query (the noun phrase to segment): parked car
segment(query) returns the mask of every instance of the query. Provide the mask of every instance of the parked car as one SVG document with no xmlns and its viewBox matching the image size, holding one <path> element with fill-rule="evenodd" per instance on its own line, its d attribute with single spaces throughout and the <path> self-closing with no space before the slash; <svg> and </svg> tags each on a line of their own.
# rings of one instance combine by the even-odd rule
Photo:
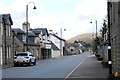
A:
<svg viewBox="0 0 120 80">
<path fill-rule="evenodd" d="M 33 56 L 31 52 L 17 52 L 15 56 L 14 57 L 14 66 L 16 66 L 20 64 L 23 64 L 21 65 L 25 64 L 29 65 L 29 66 L 33 64 L 34 65 L 36 65 L 36 60 L 34 56 Z"/>
</svg>

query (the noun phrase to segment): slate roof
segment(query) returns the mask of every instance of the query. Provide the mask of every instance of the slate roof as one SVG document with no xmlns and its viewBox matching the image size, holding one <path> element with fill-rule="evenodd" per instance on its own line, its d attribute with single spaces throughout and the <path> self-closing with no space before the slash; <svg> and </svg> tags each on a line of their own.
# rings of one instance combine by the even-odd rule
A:
<svg viewBox="0 0 120 80">
<path fill-rule="evenodd" d="M 25 34 L 25 32 L 19 28 L 12 28 L 12 32 L 13 30 L 17 35 L 17 33 L 24 34 Z"/>
<path fill-rule="evenodd" d="M 33 31 L 28 31 L 28 36 L 35 37 L 36 37 L 36 36 Z"/>
<path fill-rule="evenodd" d="M 51 44 L 51 48 L 54 50 L 60 50 L 52 41 Z"/>
<path fill-rule="evenodd" d="M 59 39 L 60 40 L 65 41 L 65 40 L 61 38 L 54 34 L 51 33 L 49 34 Z"/>
<path fill-rule="evenodd" d="M 17 33 L 21 34 L 25 34 L 26 36 L 26 33 L 22 30 L 19 28 L 13 28 L 12 31 L 16 33 L 14 34 L 19 34 Z M 28 37 L 28 44 L 28 45 L 33 46 L 35 46 L 40 45 L 35 43 Z M 28 34 L 30 36 L 35 36 L 35 34 L 31 31 L 29 31 Z M 16 36 L 25 46 L 27 43 L 27 42 L 22 41 L 22 39 L 20 39 Z"/>
<path fill-rule="evenodd" d="M 36 46 L 40 44 L 37 44 L 30 40 L 32 39 L 28 38 L 28 44 L 30 46 Z M 23 44 L 25 44 L 26 46 L 27 42 L 23 42 L 22 40 Z"/>
<path fill-rule="evenodd" d="M 0 14 L 0 22 L 4 22 L 6 24 L 13 25 L 13 22 L 11 17 L 10 14 Z"/>
<path fill-rule="evenodd" d="M 35 29 L 32 29 L 32 31 L 36 34 L 41 34 L 41 30 L 37 29 L 39 30 Z"/>
<path fill-rule="evenodd" d="M 32 30 L 34 33 L 41 33 L 41 31 L 43 35 L 45 35 L 49 36 L 47 29 L 48 28 L 36 28 Z"/>
</svg>

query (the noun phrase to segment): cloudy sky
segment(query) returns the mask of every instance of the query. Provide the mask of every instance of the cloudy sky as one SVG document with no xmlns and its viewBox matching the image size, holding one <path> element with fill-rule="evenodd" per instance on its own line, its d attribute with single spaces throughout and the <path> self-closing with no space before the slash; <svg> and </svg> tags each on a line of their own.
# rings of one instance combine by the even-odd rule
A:
<svg viewBox="0 0 120 80">
<path fill-rule="evenodd" d="M 28 5 L 29 20 L 31 27 L 32 28 L 36 28 L 40 27 L 45 28 L 52 29 L 53 31 L 58 33 L 59 36 L 60 34 L 60 30 L 62 27 L 62 32 L 63 38 L 68 39 L 77 35 L 80 34 L 92 32 L 95 32 L 95 20 L 99 21 L 98 22 L 98 32 L 102 25 L 100 24 L 103 22 L 103 18 L 105 18 L 107 13 L 107 0 L 0 0 L 0 14 L 5 14 L 10 13 L 13 21 L 13 25 L 12 28 L 21 28 L 22 30 L 22 23 L 25 22 L 26 18 L 25 17 L 26 9 L 26 5 L 30 2 L 34 2 L 37 8 L 38 9 L 34 10 L 32 9 L 34 5 L 32 3 Z M 90 21 L 93 21 L 92 25 L 91 23 L 90 25 Z M 63 30 L 66 29 L 66 31 Z"/>
</svg>

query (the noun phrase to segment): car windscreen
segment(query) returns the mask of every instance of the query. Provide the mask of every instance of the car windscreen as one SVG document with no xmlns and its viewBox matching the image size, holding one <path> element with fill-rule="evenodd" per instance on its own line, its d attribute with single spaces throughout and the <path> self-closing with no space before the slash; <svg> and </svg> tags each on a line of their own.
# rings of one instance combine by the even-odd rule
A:
<svg viewBox="0 0 120 80">
<path fill-rule="evenodd" d="M 26 53 L 17 53 L 16 56 L 28 56 L 28 54 Z"/>
</svg>

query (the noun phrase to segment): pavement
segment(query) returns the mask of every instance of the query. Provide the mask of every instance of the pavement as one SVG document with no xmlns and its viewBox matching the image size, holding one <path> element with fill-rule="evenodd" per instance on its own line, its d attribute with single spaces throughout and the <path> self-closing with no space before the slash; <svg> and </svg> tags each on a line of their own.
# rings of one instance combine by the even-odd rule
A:
<svg viewBox="0 0 120 80">
<path fill-rule="evenodd" d="M 90 55 L 90 56 L 83 61 L 83 62 L 78 65 L 76 69 L 71 72 L 73 73 L 71 73 L 67 76 L 67 80 L 83 80 L 81 79 L 86 80 L 108 80 L 108 76 L 109 72 L 108 68 L 104 68 L 102 64 L 101 65 L 102 62 L 97 60 L 96 56 L 94 55 Z"/>
<path fill-rule="evenodd" d="M 0 64 L 0 80 L 2 79 L 2 66 Z"/>
</svg>

